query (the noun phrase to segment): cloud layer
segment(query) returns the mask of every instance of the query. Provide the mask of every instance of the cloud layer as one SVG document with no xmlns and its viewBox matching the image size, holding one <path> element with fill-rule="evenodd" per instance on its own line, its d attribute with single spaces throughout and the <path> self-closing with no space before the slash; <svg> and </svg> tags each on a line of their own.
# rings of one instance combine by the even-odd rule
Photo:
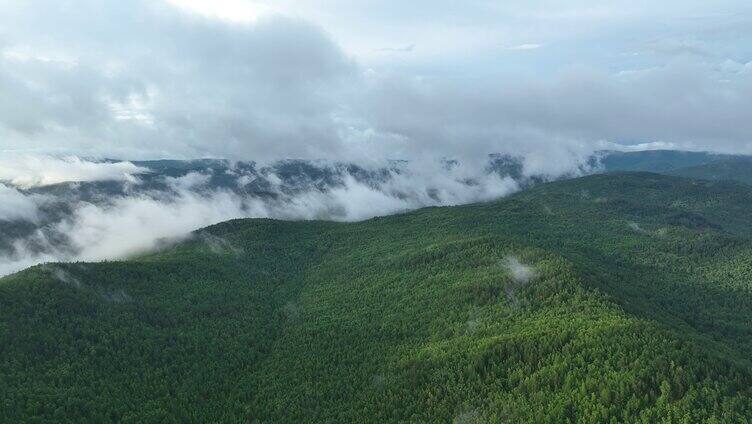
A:
<svg viewBox="0 0 752 424">
<path fill-rule="evenodd" d="M 33 197 L 25 195 L 14 187 L 10 187 L 0 183 L 0 221 L 10 221 L 22 219 L 34 222 L 37 218 L 37 202 Z"/>
<path fill-rule="evenodd" d="M 472 1 L 460 7 L 447 2 L 380 2 L 378 7 L 339 1 L 288 2 L 281 0 L 259 4 L 243 0 L 207 4 L 185 0 L 124 2 L 84 0 L 74 3 L 36 0 L 25 2 L 0 2 L 0 149 L 126 158 L 217 157 L 251 160 L 294 158 L 355 160 L 460 157 L 477 160 L 495 152 L 527 156 L 530 164 L 561 164 L 562 169 L 604 143 L 667 143 L 681 148 L 752 152 L 752 124 L 745 114 L 752 106 L 752 51 L 741 40 L 750 35 L 750 6 L 741 1 L 724 1 L 711 5 L 697 1 L 651 3 L 619 1 L 596 7 L 590 2 L 508 2 L 503 5 Z"/>
<path fill-rule="evenodd" d="M 135 181 L 134 175 L 149 172 L 147 169 L 139 167 L 129 162 L 99 162 L 87 161 L 75 156 L 58 157 L 47 155 L 20 154 L 4 153 L 0 160 L 0 182 L 4 182 L 20 188 L 28 188 L 56 184 L 66 182 L 83 182 L 108 180 L 121 181 Z"/>
<path fill-rule="evenodd" d="M 196 229 L 233 218 L 254 217 L 285 219 L 320 219 L 342 221 L 353 221 L 401 212 L 432 205 L 452 205 L 493 199 L 519 190 L 519 181 L 488 168 L 481 169 L 448 162 L 404 162 L 371 169 L 329 162 L 285 162 L 269 167 L 258 168 L 254 164 L 222 162 L 174 162 L 166 168 L 146 168 L 128 163 L 97 163 L 76 158 L 57 159 L 43 155 L 39 161 L 55 169 L 55 181 L 73 181 L 82 175 L 90 180 L 52 186 L 41 184 L 23 189 L 8 185 L 0 185 L 0 276 L 37 263 L 58 261 L 118 259 L 157 248 L 166 241 L 180 240 Z M 49 181 L 46 168 L 24 169 L 24 179 L 11 177 L 11 181 Z M 99 171 L 82 173 L 82 169 Z M 123 175 L 122 170 L 134 171 Z"/>
</svg>

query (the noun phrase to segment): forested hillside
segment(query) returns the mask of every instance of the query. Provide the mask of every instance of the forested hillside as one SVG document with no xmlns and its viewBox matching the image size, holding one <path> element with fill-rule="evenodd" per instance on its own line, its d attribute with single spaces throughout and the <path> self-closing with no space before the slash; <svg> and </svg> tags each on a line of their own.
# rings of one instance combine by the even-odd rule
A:
<svg viewBox="0 0 752 424">
<path fill-rule="evenodd" d="M 190 240 L 125 262 L 44 264 L 0 280 L 0 407 L 7 422 L 445 422 L 646 422 L 748 422 L 752 413 L 752 229 L 752 188 L 739 183 L 699 181 L 647 173 L 600 174 L 541 185 L 494 202 L 452 207 L 439 207 L 354 223 L 234 220 L 197 231 Z"/>
<path fill-rule="evenodd" d="M 667 172 L 667 174 L 691 178 L 711 180 L 733 180 L 743 182 L 747 184 L 752 184 L 752 158 L 746 156 L 734 158 L 700 165 L 677 169 Z"/>
<path fill-rule="evenodd" d="M 595 157 L 600 157 L 599 161 L 602 168 L 607 171 L 641 171 L 662 173 L 668 171 L 681 168 L 706 165 L 720 161 L 741 158 L 749 158 L 748 156 L 721 154 L 708 152 L 699 152 L 675 150 L 642 150 L 640 151 L 603 151 L 596 153 Z"/>
</svg>

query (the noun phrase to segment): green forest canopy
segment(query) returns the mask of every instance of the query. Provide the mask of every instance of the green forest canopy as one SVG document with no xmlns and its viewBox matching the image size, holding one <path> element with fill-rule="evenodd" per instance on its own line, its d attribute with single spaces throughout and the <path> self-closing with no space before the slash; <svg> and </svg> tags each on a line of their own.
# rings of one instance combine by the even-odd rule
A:
<svg viewBox="0 0 752 424">
<path fill-rule="evenodd" d="M 161 251 L 122 262 L 51 264 L 37 266 L 0 280 L 0 406 L 8 422 L 386 422 L 746 422 L 752 415 L 752 364 L 747 353 L 752 349 L 752 188 L 739 183 L 699 181 L 646 173 L 596 175 L 541 185 L 496 202 L 428 209 L 355 223 L 291 222 L 258 219 L 229 221 L 196 232 L 191 239 Z"/>
</svg>

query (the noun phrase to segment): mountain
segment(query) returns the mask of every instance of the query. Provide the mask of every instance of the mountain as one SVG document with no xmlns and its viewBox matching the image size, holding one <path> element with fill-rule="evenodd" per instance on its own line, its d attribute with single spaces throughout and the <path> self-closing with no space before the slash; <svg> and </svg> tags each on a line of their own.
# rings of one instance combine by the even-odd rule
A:
<svg viewBox="0 0 752 424">
<path fill-rule="evenodd" d="M 672 150 L 648 150 L 631 152 L 613 151 L 605 151 L 597 152 L 593 159 L 598 161 L 603 170 L 607 172 L 620 171 L 644 171 L 661 173 L 680 168 L 705 165 L 715 162 L 741 157 L 742 156 L 718 154 L 707 152 L 696 152 Z"/>
<path fill-rule="evenodd" d="M 608 172 L 631 171 L 645 171 L 696 179 L 720 181 L 721 180 L 733 180 L 752 185 L 752 156 L 718 154 L 706 152 L 694 152 L 667 150 L 655 150 L 653 151 L 621 152 L 613 151 L 603 151 L 596 154 L 592 162 L 596 164 L 593 168 Z"/>
<path fill-rule="evenodd" d="M 648 173 L 610 173 L 540 184 L 501 200 L 453 207 L 435 207 L 353 223 L 256 219 L 233 220 L 196 231 L 189 240 L 120 262 L 46 264 L 0 279 L 0 407 L 8 422 L 239 422 L 745 422 L 752 414 L 752 281 L 748 278 L 752 269 L 752 188 L 741 183 L 701 181 Z"/>
<path fill-rule="evenodd" d="M 752 158 L 748 157 L 738 157 L 731 159 L 723 160 L 700 165 L 670 170 L 668 174 L 690 178 L 710 180 L 733 180 L 742 182 L 748 184 L 752 184 Z"/>
</svg>

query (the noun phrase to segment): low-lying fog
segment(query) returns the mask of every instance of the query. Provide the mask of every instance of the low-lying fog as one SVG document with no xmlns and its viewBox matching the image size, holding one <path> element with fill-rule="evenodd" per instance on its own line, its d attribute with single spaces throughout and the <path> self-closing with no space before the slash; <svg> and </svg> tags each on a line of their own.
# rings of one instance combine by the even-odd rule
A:
<svg viewBox="0 0 752 424">
<path fill-rule="evenodd" d="M 43 262 L 116 259 L 153 249 L 165 240 L 177 240 L 198 228 L 234 218 L 259 217 L 286 219 L 321 219 L 343 221 L 359 220 L 435 205 L 452 205 L 494 199 L 511 193 L 533 180 L 556 177 L 532 175 L 525 167 L 525 159 L 493 155 L 485 166 L 467 166 L 453 161 L 413 162 L 397 161 L 365 166 L 317 161 L 284 161 L 263 165 L 245 162 L 211 161 L 162 161 L 146 162 L 92 161 L 79 158 L 23 155 L 0 159 L 0 276 Z M 571 172 L 580 173 L 588 169 L 584 162 Z"/>
</svg>

